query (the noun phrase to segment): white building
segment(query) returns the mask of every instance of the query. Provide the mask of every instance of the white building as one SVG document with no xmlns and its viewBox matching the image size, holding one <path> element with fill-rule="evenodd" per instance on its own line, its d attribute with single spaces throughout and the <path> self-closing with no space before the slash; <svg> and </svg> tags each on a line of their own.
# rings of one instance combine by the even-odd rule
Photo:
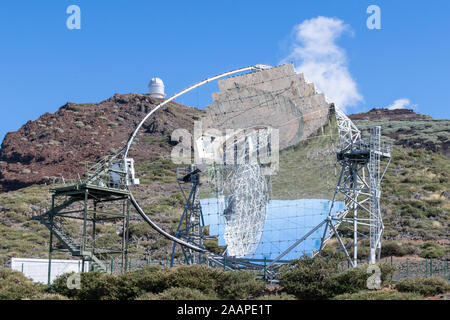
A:
<svg viewBox="0 0 450 320">
<path fill-rule="evenodd" d="M 159 78 L 152 78 L 148 86 L 149 94 L 151 97 L 160 98 L 165 98 L 166 95 L 164 91 L 164 85 L 163 81 Z"/>
<path fill-rule="evenodd" d="M 34 282 L 38 282 L 42 283 L 47 284 L 48 280 L 48 265 L 49 259 L 17 258 L 11 258 L 10 265 L 11 269 L 19 271 L 23 273 L 26 277 L 31 278 Z M 50 281 L 52 282 L 59 276 L 65 273 L 74 272 L 81 272 L 82 268 L 82 260 L 64 260 L 52 259 L 51 264 L 51 272 Z M 89 270 L 89 262 L 85 261 L 85 271 Z"/>
</svg>

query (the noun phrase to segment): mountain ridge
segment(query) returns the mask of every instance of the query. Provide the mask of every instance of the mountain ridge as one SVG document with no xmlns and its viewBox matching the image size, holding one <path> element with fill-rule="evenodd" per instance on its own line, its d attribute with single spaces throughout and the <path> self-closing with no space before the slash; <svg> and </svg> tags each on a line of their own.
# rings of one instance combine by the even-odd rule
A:
<svg viewBox="0 0 450 320">
<path fill-rule="evenodd" d="M 115 153 L 123 147 L 134 129 L 144 116 L 162 100 L 143 94 L 130 93 L 125 95 L 119 94 L 98 103 L 78 104 L 68 102 L 54 113 L 45 113 L 36 120 L 27 122 L 18 131 L 7 133 L 3 141 L 0 151 L 0 190 L 5 191 L 17 189 L 34 184 L 48 183 L 58 178 L 75 178 L 82 173 L 84 168 L 82 162 L 88 161 L 95 162 L 104 156 Z M 136 140 L 137 144 L 130 149 L 130 156 L 139 160 L 152 158 L 159 154 L 168 152 L 170 145 L 170 135 L 176 128 L 184 128 L 189 130 L 193 129 L 193 121 L 199 118 L 203 111 L 172 102 L 162 108 L 158 114 L 157 118 L 149 119 L 138 134 Z"/>
</svg>

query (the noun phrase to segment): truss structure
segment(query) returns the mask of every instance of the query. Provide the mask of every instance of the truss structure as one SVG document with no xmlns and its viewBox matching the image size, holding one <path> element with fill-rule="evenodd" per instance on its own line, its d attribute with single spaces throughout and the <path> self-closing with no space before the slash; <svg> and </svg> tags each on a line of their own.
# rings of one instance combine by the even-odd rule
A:
<svg viewBox="0 0 450 320">
<path fill-rule="evenodd" d="M 372 264 L 376 262 L 376 250 L 380 254 L 382 233 L 384 229 L 380 206 L 381 182 L 391 159 L 391 145 L 381 144 L 381 128 L 377 126 L 371 128 L 369 142 L 364 142 L 361 138 L 361 133 L 342 111 L 336 108 L 336 117 L 338 122 L 340 138 L 340 150 L 337 154 L 337 158 L 341 165 L 340 176 L 333 200 L 333 205 L 338 194 L 343 195 L 346 209 L 333 218 L 330 214 L 326 224 L 330 231 L 329 235 L 321 241 L 321 250 L 332 236 L 336 236 L 342 249 L 354 267 L 358 264 L 358 241 L 368 238 L 370 248 L 369 261 Z M 353 253 L 352 258 L 347 250 L 350 245 L 345 245 L 338 229 L 342 224 L 344 228 L 351 229 L 353 236 Z M 385 157 L 388 161 L 381 173 L 381 161 Z"/>
<path fill-rule="evenodd" d="M 38 220 L 50 230 L 48 282 L 50 284 L 53 252 L 57 250 L 68 251 L 73 256 L 82 258 L 82 272 L 85 272 L 85 260 L 90 262 L 89 270 L 96 270 L 104 273 L 109 271 L 107 261 L 111 261 L 111 271 L 115 260 L 117 261 L 116 270 L 126 271 L 128 266 L 129 234 L 129 221 L 130 193 L 127 187 L 134 172 L 132 161 L 128 159 L 124 161 L 106 158 L 86 170 L 84 178 L 73 184 L 59 187 L 52 189 L 52 197 L 51 208 L 41 215 L 32 218 Z M 98 223 L 113 222 L 120 227 L 122 235 L 121 243 L 110 247 L 99 247 L 96 235 Z M 69 224 L 69 220 L 80 221 L 81 232 L 73 229 L 73 225 Z M 105 163 L 109 164 L 107 170 L 98 170 Z"/>
<path fill-rule="evenodd" d="M 200 184 L 200 170 L 195 168 L 194 166 L 189 166 L 185 168 L 177 168 L 177 182 L 185 200 L 185 206 L 174 237 L 176 237 L 194 245 L 203 248 L 204 241 L 210 239 L 204 232 L 204 222 L 200 204 L 199 203 L 197 197 Z M 202 252 L 198 252 L 184 246 L 181 246 L 183 256 L 185 264 L 199 264 L 205 262 L 205 257 Z M 174 266 L 177 243 L 174 241 L 171 258 L 171 267 Z M 187 197 L 186 194 L 181 184 L 191 184 L 191 189 Z"/>
</svg>

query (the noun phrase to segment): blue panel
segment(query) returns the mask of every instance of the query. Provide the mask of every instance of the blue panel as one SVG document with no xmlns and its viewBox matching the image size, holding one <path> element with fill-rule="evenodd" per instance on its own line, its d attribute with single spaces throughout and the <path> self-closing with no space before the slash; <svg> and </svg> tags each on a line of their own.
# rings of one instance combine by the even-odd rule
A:
<svg viewBox="0 0 450 320">
<path fill-rule="evenodd" d="M 254 254 L 248 256 L 245 258 L 265 259 L 274 259 L 299 239 L 324 220 L 327 216 L 332 202 L 326 199 L 299 199 L 297 200 L 272 200 L 268 203 L 266 219 L 261 240 Z M 226 245 L 223 235 L 224 234 L 225 222 L 224 217 L 218 213 L 219 209 L 217 198 L 200 199 L 205 224 L 210 226 L 210 235 L 219 235 L 219 246 Z M 312 251 L 320 248 L 320 239 L 323 234 L 325 225 L 316 231 L 292 251 L 282 259 L 289 260 L 298 258 L 305 254 L 311 255 Z M 336 202 L 332 210 L 332 215 L 344 210 L 344 202 Z"/>
</svg>

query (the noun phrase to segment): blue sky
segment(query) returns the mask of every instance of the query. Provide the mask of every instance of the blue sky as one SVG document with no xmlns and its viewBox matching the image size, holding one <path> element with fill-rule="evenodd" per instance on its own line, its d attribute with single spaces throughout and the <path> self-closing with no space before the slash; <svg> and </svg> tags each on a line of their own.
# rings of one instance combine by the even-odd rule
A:
<svg viewBox="0 0 450 320">
<path fill-rule="evenodd" d="M 333 44 L 344 54 L 343 67 L 351 77 L 361 98 L 346 108 L 348 113 L 366 111 L 374 107 L 388 107 L 397 100 L 408 101 L 402 105 L 414 106 L 417 112 L 428 114 L 437 118 L 449 118 L 450 84 L 449 78 L 450 26 L 450 2 L 446 0 L 410 1 L 353 0 L 339 1 L 262 1 L 151 1 L 97 0 L 67 1 L 1 0 L 0 5 L 0 31 L 1 39 L 0 62 L 0 140 L 8 132 L 18 130 L 26 121 L 36 119 L 45 112 L 54 112 L 67 101 L 80 103 L 97 102 L 108 98 L 115 93 L 146 92 L 149 80 L 156 76 L 162 78 L 170 95 L 206 77 L 244 66 L 262 63 L 274 65 L 292 58 L 297 68 L 303 61 L 292 57 L 293 46 L 304 46 L 297 38 L 294 28 L 306 21 L 322 16 L 345 25 L 344 30 L 333 38 Z M 213 84 L 178 101 L 194 106 L 202 106 L 210 102 L 210 93 L 215 89 Z M 372 3 L 381 8 L 381 30 L 369 30 L 366 25 L 366 9 Z M 81 8 L 81 30 L 68 30 L 66 8 L 73 3 Z"/>
</svg>

